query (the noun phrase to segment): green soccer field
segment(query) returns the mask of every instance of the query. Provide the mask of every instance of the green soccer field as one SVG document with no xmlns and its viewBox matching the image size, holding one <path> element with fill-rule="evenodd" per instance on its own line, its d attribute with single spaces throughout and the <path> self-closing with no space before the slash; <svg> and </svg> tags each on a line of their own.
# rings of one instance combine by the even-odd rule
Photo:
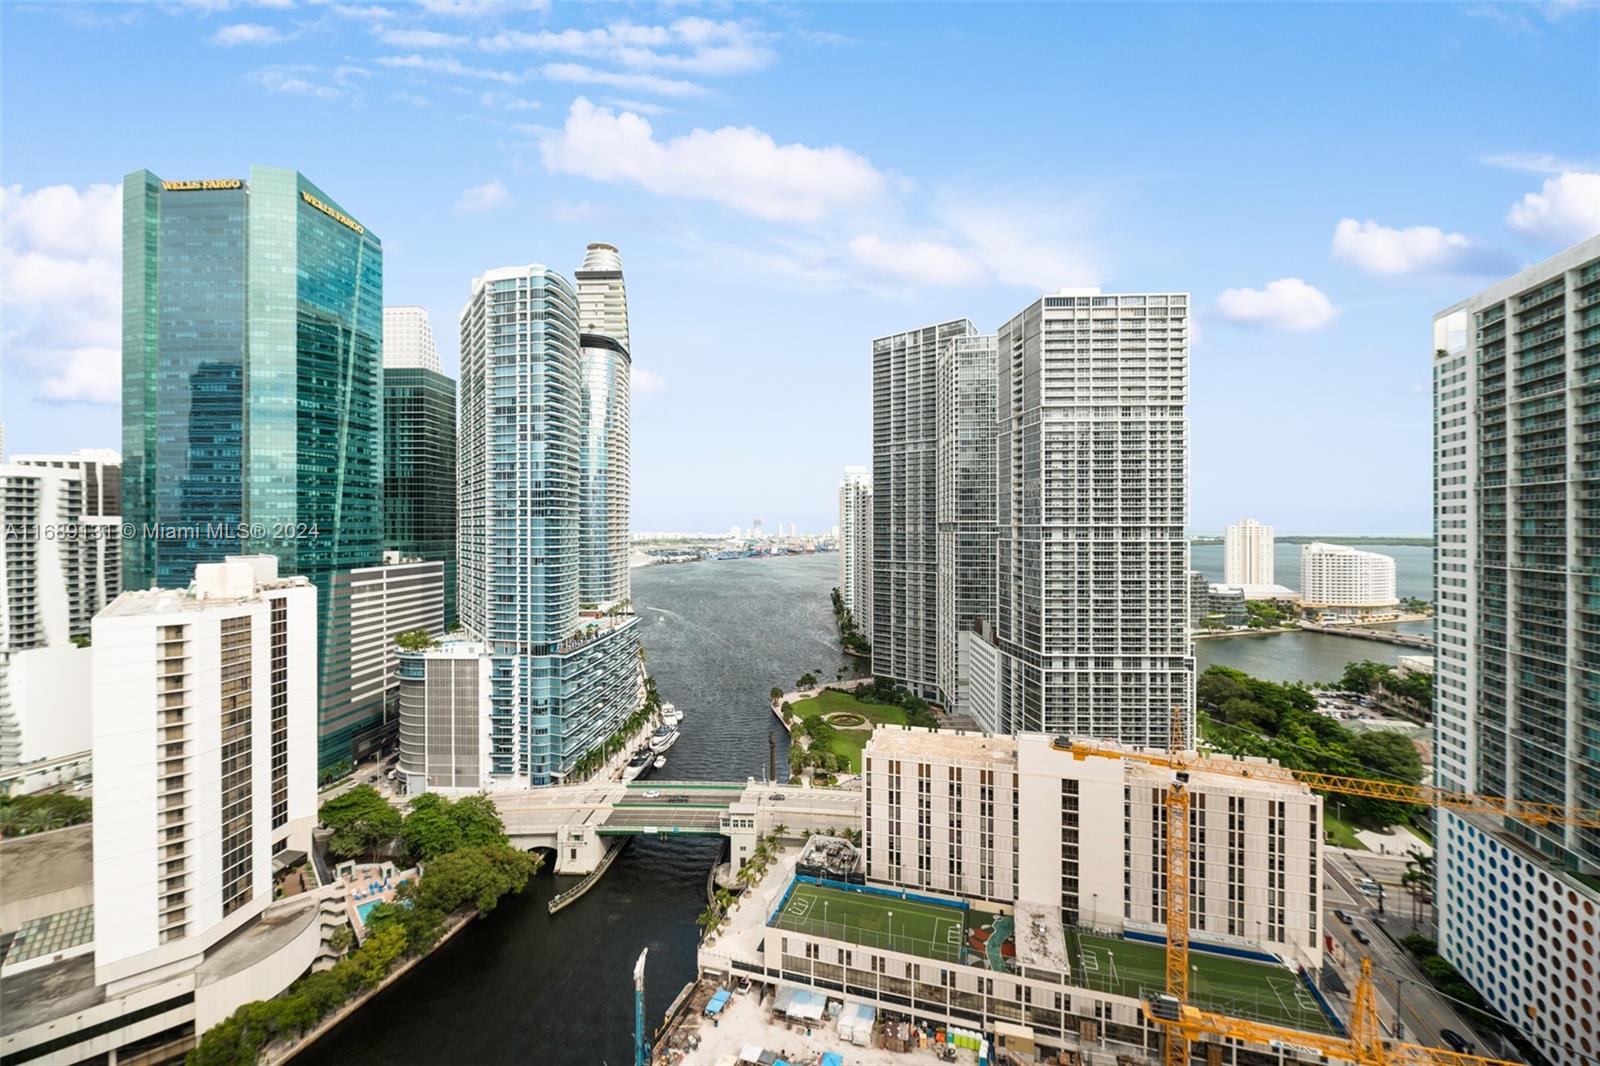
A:
<svg viewBox="0 0 1600 1066">
<path fill-rule="evenodd" d="M 1320 1033 L 1332 1032 L 1326 1016 L 1297 976 L 1281 966 L 1190 951 L 1189 1001 L 1202 1008 Z M 1075 983 L 1136 998 L 1165 988 L 1165 948 L 1160 945 L 1071 931 L 1066 934 Z"/>
<path fill-rule="evenodd" d="M 869 946 L 882 947 L 948 962 L 960 959 L 965 935 L 965 913 L 958 908 L 803 883 L 795 885 L 785 905 L 772 920 L 773 927 Z"/>
</svg>

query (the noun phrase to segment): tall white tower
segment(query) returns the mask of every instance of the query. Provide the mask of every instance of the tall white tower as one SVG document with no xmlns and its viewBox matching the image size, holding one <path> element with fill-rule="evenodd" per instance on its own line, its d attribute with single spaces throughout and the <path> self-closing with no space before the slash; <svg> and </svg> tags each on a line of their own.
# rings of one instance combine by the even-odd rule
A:
<svg viewBox="0 0 1600 1066">
<path fill-rule="evenodd" d="M 1274 584 L 1274 528 L 1248 517 L 1240 522 L 1226 526 L 1224 542 L 1224 583 L 1229 585 Z"/>
<path fill-rule="evenodd" d="M 441 373 L 441 366 L 427 311 L 418 306 L 385 306 L 384 311 L 383 364 L 385 368 L 423 369 Z"/>
</svg>

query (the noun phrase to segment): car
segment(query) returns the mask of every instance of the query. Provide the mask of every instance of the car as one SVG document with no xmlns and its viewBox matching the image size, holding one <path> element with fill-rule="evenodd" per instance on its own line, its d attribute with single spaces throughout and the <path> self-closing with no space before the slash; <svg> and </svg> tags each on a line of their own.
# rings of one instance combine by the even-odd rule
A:
<svg viewBox="0 0 1600 1066">
<path fill-rule="evenodd" d="M 674 803 L 689 803 L 689 797 L 675 794 L 667 797 L 667 802 Z"/>
<path fill-rule="evenodd" d="M 1334 913 L 1341 922 L 1347 925 L 1353 925 L 1353 916 L 1348 912 L 1342 909 L 1336 909 Z"/>
<path fill-rule="evenodd" d="M 378 775 L 374 774 L 367 778 L 368 783 L 376 783 L 378 780 Z"/>
<path fill-rule="evenodd" d="M 1352 936 L 1360 943 L 1365 946 L 1371 944 L 1371 937 L 1362 930 L 1358 928 L 1352 928 Z"/>
<path fill-rule="evenodd" d="M 651 799 L 658 798 L 661 796 L 661 792 L 655 789 L 651 789 L 644 792 L 644 798 Z"/>
<path fill-rule="evenodd" d="M 769 801 L 784 801 L 786 797 L 783 793 L 775 792 L 768 796 Z"/>
<path fill-rule="evenodd" d="M 1377 882 L 1369 878 L 1362 878 L 1358 883 L 1358 887 L 1361 892 L 1368 895 L 1378 895 L 1381 890 Z"/>
<path fill-rule="evenodd" d="M 1440 1030 L 1441 1039 L 1454 1051 L 1461 1054 L 1471 1054 L 1475 1047 L 1475 1043 L 1454 1030 L 1446 1028 Z"/>
</svg>

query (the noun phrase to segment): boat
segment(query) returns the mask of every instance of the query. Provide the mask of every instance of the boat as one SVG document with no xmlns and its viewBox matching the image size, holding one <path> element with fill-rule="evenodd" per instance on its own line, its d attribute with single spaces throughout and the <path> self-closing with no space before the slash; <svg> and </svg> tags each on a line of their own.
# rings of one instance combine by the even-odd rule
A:
<svg viewBox="0 0 1600 1066">
<path fill-rule="evenodd" d="M 623 782 L 630 782 L 636 779 L 652 764 L 652 753 L 648 748 L 642 749 L 633 756 L 623 769 L 622 778 Z"/>
<path fill-rule="evenodd" d="M 663 753 L 675 744 L 679 737 L 678 729 L 673 726 L 662 726 L 652 733 L 649 742 L 650 750 L 659 753 Z"/>
<path fill-rule="evenodd" d="M 674 704 L 668 702 L 664 702 L 661 707 L 660 715 L 661 719 L 666 725 L 675 726 L 681 722 L 683 717 L 683 713 L 675 708 Z"/>
<path fill-rule="evenodd" d="M 660 755 L 655 760 L 653 764 L 654 769 L 659 770 L 663 769 L 666 764 L 666 759 L 665 755 Z"/>
</svg>

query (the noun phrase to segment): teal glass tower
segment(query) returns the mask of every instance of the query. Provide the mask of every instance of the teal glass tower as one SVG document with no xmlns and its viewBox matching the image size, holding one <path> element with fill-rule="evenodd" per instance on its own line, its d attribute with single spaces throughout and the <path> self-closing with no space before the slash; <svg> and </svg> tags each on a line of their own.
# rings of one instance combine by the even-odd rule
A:
<svg viewBox="0 0 1600 1066">
<path fill-rule="evenodd" d="M 185 587 L 197 564 L 244 552 L 276 555 L 281 573 L 308 576 L 319 589 L 319 649 L 325 642 L 333 573 L 379 563 L 382 551 L 382 246 L 378 238 L 305 176 L 284 168 L 252 167 L 248 178 L 165 181 L 143 169 L 124 177 L 123 431 L 124 517 L 137 531 L 124 548 L 125 587 Z M 319 762 L 326 766 L 348 756 L 351 738 L 366 722 L 319 722 Z"/>
</svg>

